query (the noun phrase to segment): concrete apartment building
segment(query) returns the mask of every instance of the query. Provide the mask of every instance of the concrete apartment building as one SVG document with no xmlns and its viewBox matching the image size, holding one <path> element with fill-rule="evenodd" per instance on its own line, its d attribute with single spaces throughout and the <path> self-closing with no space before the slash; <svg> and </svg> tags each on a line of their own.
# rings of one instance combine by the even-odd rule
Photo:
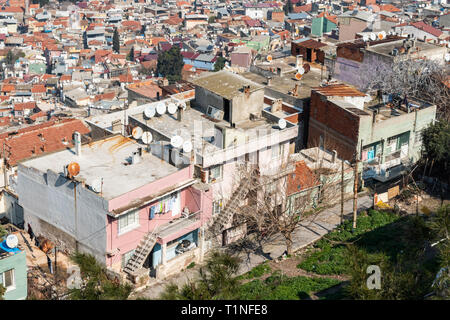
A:
<svg viewBox="0 0 450 320">
<path fill-rule="evenodd" d="M 27 272 L 26 253 L 24 249 L 20 246 L 12 248 L 8 247 L 5 240 L 0 242 L 0 283 L 6 290 L 2 299 L 9 300 L 25 300 L 27 297 Z"/>
<path fill-rule="evenodd" d="M 396 106 L 365 102 L 365 95 L 357 90 L 344 84 L 335 84 L 312 89 L 311 99 L 308 142 L 308 146 L 337 151 L 338 156 L 353 163 L 356 159 L 361 160 L 360 170 L 363 171 L 363 179 L 372 179 L 383 182 L 396 177 L 410 164 L 415 162 L 420 158 L 421 138 L 421 131 L 434 121 L 436 116 L 436 106 L 417 100 L 409 100 L 409 106 L 403 104 Z"/>
<path fill-rule="evenodd" d="M 367 78 L 373 70 L 378 67 L 388 66 L 397 61 L 405 59 L 427 59 L 435 61 L 439 63 L 443 63 L 447 49 L 443 47 L 426 42 L 403 38 L 395 35 L 388 35 L 385 39 L 365 42 L 361 39 L 350 42 L 338 43 L 336 52 L 337 56 L 335 61 L 333 74 L 334 78 L 358 87 L 363 86 Z"/>
<path fill-rule="evenodd" d="M 178 168 L 146 151 L 146 146 L 132 139 L 119 135 L 113 135 L 85 144 L 77 143 L 75 148 L 53 153 L 39 158 L 26 161 L 19 164 L 17 189 L 20 204 L 23 208 L 25 223 L 31 225 L 36 235 L 42 235 L 56 244 L 64 251 L 71 252 L 75 250 L 90 253 L 110 270 L 122 275 L 129 274 L 133 278 L 151 275 L 158 278 L 163 278 L 184 268 L 192 262 L 200 262 L 203 256 L 203 234 L 202 227 L 211 215 L 211 198 L 210 191 L 201 189 L 195 186 L 194 169 L 193 165 L 187 164 Z M 79 174 L 71 176 L 67 166 L 72 163 L 77 163 L 79 167 Z"/>
</svg>

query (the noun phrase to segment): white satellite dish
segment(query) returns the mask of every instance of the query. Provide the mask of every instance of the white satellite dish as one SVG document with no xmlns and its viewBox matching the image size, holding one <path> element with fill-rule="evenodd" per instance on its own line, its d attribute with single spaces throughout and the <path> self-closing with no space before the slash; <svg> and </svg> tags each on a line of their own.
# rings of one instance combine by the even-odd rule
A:
<svg viewBox="0 0 450 320">
<path fill-rule="evenodd" d="M 141 138 L 143 133 L 143 129 L 140 127 L 134 127 L 132 131 L 132 135 L 134 139 L 139 139 Z"/>
<path fill-rule="evenodd" d="M 369 36 L 366 34 L 364 34 L 363 37 L 363 41 L 366 42 L 369 40 Z"/>
<path fill-rule="evenodd" d="M 299 72 L 302 76 L 305 72 L 305 69 L 303 67 L 299 67 L 298 70 L 298 74 Z"/>
<path fill-rule="evenodd" d="M 155 116 L 156 112 L 156 109 L 154 105 L 149 105 L 151 106 L 147 106 L 144 110 L 144 114 L 147 118 L 151 118 Z"/>
<path fill-rule="evenodd" d="M 17 247 L 18 243 L 18 239 L 16 235 L 8 235 L 6 239 L 6 245 L 10 248 L 12 249 Z"/>
<path fill-rule="evenodd" d="M 193 148 L 191 141 L 187 140 L 189 141 L 185 141 L 182 146 L 184 152 L 188 153 L 192 151 L 192 146 Z"/>
<path fill-rule="evenodd" d="M 151 132 L 147 131 L 145 132 L 144 132 L 141 138 L 142 142 L 145 144 L 150 144 L 152 141 L 152 137 L 153 139 Z"/>
<path fill-rule="evenodd" d="M 447 62 L 450 61 L 450 53 L 446 53 L 444 59 L 445 57 L 445 59 Z"/>
<path fill-rule="evenodd" d="M 156 106 L 156 111 L 159 115 L 163 115 L 166 111 L 166 107 L 165 103 L 161 102 Z"/>
<path fill-rule="evenodd" d="M 287 124 L 285 119 L 281 119 L 278 121 L 278 125 L 280 129 L 282 129 L 286 128 L 286 126 Z"/>
<path fill-rule="evenodd" d="M 95 192 L 97 193 L 101 192 L 102 183 L 101 178 L 97 178 L 93 180 L 91 185 L 91 189 Z"/>
<path fill-rule="evenodd" d="M 370 39 L 373 41 L 375 41 L 377 37 L 375 34 L 376 33 L 371 33 L 370 35 Z"/>
<path fill-rule="evenodd" d="M 169 113 L 171 114 L 175 114 L 177 110 L 177 106 L 173 103 L 169 103 L 168 107 L 167 108 Z"/>
<path fill-rule="evenodd" d="M 171 145 L 176 148 L 180 148 L 183 144 L 183 140 L 181 136 L 176 135 L 172 137 L 170 143 L 171 141 Z"/>
</svg>

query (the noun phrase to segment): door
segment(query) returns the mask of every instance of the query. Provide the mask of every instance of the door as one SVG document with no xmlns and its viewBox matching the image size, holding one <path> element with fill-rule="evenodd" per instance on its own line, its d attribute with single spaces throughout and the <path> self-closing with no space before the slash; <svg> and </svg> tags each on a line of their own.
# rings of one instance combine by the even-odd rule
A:
<svg viewBox="0 0 450 320">
<path fill-rule="evenodd" d="M 230 112 L 230 100 L 226 99 L 223 99 L 223 109 L 224 113 L 223 120 L 229 122 L 231 121 Z"/>
</svg>

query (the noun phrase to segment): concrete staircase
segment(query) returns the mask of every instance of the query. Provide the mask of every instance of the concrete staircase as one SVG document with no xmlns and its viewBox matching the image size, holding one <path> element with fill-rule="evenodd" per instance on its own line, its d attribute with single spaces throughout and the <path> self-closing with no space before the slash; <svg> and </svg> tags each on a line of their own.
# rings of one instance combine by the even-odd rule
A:
<svg viewBox="0 0 450 320">
<path fill-rule="evenodd" d="M 125 272 L 132 276 L 135 275 L 135 272 L 140 269 L 143 265 L 148 255 L 151 251 L 156 243 L 158 236 L 157 227 L 154 230 L 146 234 L 146 235 L 141 241 L 131 258 L 128 260 L 127 264 L 124 269 Z"/>
</svg>

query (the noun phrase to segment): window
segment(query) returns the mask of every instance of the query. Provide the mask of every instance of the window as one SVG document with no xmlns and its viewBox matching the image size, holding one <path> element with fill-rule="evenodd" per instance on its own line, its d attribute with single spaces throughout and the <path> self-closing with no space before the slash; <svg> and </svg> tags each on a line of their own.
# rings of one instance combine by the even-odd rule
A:
<svg viewBox="0 0 450 320">
<path fill-rule="evenodd" d="M 131 212 L 120 217 L 119 216 L 118 223 L 118 233 L 119 235 L 129 231 L 139 226 L 139 212 L 140 211 L 136 210 L 132 212 Z"/>
<path fill-rule="evenodd" d="M 222 200 L 218 200 L 213 202 L 213 215 L 220 214 L 222 206 Z"/>
<path fill-rule="evenodd" d="M 281 156 L 282 152 L 282 145 L 276 144 L 278 145 L 273 145 L 272 148 L 272 159 L 275 159 Z"/>
<path fill-rule="evenodd" d="M 136 250 L 132 250 L 122 255 L 122 268 L 126 268 L 125 267 L 127 264 L 129 260 L 133 255 L 135 251 Z"/>
<path fill-rule="evenodd" d="M 0 273 L 0 284 L 4 287 L 5 287 L 7 291 L 15 288 L 15 284 L 14 269 L 10 269 L 2 273 Z"/>
<path fill-rule="evenodd" d="M 209 174 L 209 183 L 214 182 L 219 179 L 222 178 L 222 165 L 218 165 L 211 168 Z"/>
</svg>

